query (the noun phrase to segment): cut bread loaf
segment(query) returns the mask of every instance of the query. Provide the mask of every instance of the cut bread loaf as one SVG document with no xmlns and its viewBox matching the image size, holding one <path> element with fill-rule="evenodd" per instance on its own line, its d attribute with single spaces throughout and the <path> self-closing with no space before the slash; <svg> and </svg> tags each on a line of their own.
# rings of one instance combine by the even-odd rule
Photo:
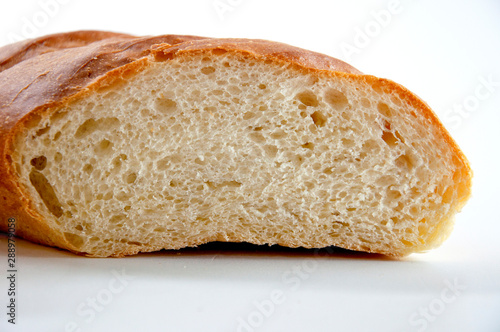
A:
<svg viewBox="0 0 500 332">
<path fill-rule="evenodd" d="M 428 250 L 440 244 L 452 230 L 453 218 L 470 196 L 471 171 L 465 157 L 428 106 L 408 90 L 392 81 L 367 75 L 334 58 L 279 43 L 259 40 L 218 39 L 184 36 L 137 37 L 95 32 L 78 32 L 46 37 L 0 51 L 1 71 L 0 175 L 1 229 L 6 232 L 9 217 L 17 220 L 17 234 L 29 240 L 92 256 L 120 256 L 163 249 L 176 249 L 212 241 L 241 242 L 311 248 L 330 246 L 397 256 Z M 43 46 L 46 39 L 57 46 Z M 84 42 L 71 42 L 73 37 Z"/>
</svg>

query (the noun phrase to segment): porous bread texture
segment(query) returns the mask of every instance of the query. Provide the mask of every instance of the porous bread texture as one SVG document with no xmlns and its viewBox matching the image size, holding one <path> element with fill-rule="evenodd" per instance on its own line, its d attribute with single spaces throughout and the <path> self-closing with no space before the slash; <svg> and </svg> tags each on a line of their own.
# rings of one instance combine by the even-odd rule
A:
<svg viewBox="0 0 500 332">
<path fill-rule="evenodd" d="M 439 131 L 421 111 L 397 93 L 387 93 L 380 80 L 357 80 L 339 73 L 313 71 L 274 61 L 264 61 L 234 52 L 215 54 L 201 52 L 197 55 L 178 57 L 162 62 L 154 62 L 128 80 L 75 101 L 39 119 L 17 143 L 16 168 L 36 207 L 54 230 L 60 230 L 77 251 L 94 256 L 116 256 L 164 248 L 175 249 L 213 241 L 244 242 L 314 248 L 334 245 L 350 249 L 400 256 L 434 247 L 446 237 L 452 225 L 451 217 L 460 207 L 463 194 L 455 154 L 444 142 Z"/>
</svg>

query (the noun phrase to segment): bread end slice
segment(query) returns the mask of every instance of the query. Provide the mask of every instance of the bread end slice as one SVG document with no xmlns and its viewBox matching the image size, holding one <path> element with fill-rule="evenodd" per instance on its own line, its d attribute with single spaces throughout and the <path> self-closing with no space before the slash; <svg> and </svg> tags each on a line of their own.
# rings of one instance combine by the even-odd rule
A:
<svg viewBox="0 0 500 332">
<path fill-rule="evenodd" d="M 472 173 L 465 157 L 429 107 L 405 88 L 391 81 L 363 74 L 338 60 L 278 43 L 257 40 L 205 39 L 176 44 L 153 45 L 148 55 L 104 73 L 76 92 L 47 101 L 20 100 L 18 108 L 29 102 L 30 110 L 3 132 L 6 146 L 2 155 L 0 194 L 8 204 L 2 215 L 2 224 L 7 216 L 18 216 L 21 235 L 31 240 L 95 257 L 120 256 L 163 249 L 175 249 L 218 241 L 319 248 L 333 245 L 349 249 L 399 256 L 435 248 L 450 234 L 454 216 L 469 198 Z M 51 90 L 50 73 L 41 77 L 21 94 Z M 19 64 L 10 69 L 10 75 L 21 69 Z M 11 191 L 21 196 L 12 200 Z"/>
</svg>

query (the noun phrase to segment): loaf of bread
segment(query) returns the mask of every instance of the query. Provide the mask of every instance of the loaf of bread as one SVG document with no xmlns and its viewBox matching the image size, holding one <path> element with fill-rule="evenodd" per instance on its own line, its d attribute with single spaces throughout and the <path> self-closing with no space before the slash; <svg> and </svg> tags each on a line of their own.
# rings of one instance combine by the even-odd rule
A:
<svg viewBox="0 0 500 332">
<path fill-rule="evenodd" d="M 338 59 L 284 44 L 262 40 L 220 39 L 173 35 L 142 37 L 95 31 L 80 31 L 42 37 L 0 48 L 0 230 L 6 231 L 9 217 L 16 219 L 16 235 L 35 242 L 94 257 L 121 256 L 164 249 L 176 249 L 216 241 L 317 248 L 333 246 L 400 257 L 436 247 L 450 234 L 454 216 L 469 198 L 472 174 L 467 160 L 428 105 L 404 87 L 389 80 L 366 75 Z"/>
</svg>

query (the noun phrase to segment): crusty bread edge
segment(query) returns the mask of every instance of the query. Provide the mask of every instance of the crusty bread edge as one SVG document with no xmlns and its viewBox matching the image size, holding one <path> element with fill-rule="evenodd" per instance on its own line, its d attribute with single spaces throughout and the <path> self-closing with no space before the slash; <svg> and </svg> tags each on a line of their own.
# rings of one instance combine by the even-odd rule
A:
<svg viewBox="0 0 500 332">
<path fill-rule="evenodd" d="M 21 41 L 1 47 L 0 50 L 0 72 L 33 57 L 43 54 L 69 48 L 85 46 L 94 42 L 112 38 L 127 38 L 131 39 L 136 37 L 131 35 L 106 31 L 86 30 L 84 31 L 74 31 L 62 33 L 58 33 Z"/>
</svg>

